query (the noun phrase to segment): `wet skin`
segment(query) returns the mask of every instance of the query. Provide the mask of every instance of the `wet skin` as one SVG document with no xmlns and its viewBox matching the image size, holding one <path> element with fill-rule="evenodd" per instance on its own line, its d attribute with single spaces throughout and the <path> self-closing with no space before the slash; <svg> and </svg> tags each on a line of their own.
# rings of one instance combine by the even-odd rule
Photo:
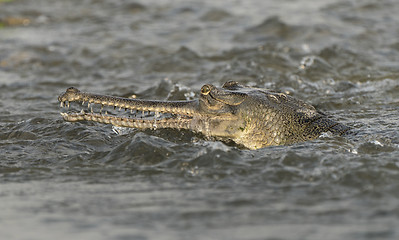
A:
<svg viewBox="0 0 399 240">
<path fill-rule="evenodd" d="M 199 99 L 188 101 L 163 101 L 132 99 L 81 92 L 75 88 L 68 88 L 65 93 L 61 94 L 58 99 L 63 107 L 69 107 L 70 103 L 75 102 L 86 104 L 90 107 L 96 104 L 101 106 L 101 111 L 97 113 L 86 111 L 67 113 L 61 113 L 64 119 L 71 122 L 80 121 L 93 121 L 121 127 L 128 127 L 140 129 L 168 128 L 185 129 L 200 133 L 207 137 L 228 141 L 232 141 L 249 149 L 256 149 L 274 145 L 290 144 L 318 138 L 324 132 L 331 132 L 335 134 L 342 135 L 348 132 L 350 128 L 334 121 L 319 112 L 312 106 L 302 101 L 285 94 L 241 85 L 236 82 L 228 81 L 220 89 L 210 84 L 202 86 Z M 129 110 L 135 113 L 130 116 L 115 116 L 102 111 L 104 106 L 110 106 L 121 109 Z M 154 112 L 149 119 L 138 117 L 137 111 L 144 112 Z"/>
</svg>

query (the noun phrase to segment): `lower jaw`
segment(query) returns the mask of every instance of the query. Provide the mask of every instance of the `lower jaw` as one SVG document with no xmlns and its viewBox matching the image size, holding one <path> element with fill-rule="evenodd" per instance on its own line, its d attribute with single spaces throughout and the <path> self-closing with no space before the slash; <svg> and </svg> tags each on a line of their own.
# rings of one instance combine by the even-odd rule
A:
<svg viewBox="0 0 399 240">
<path fill-rule="evenodd" d="M 86 113 L 61 113 L 62 117 L 67 121 L 73 122 L 82 121 L 89 121 L 102 123 L 109 124 L 120 127 L 125 127 L 141 129 L 152 129 L 163 128 L 186 129 L 190 129 L 191 119 L 189 118 L 169 118 L 145 120 L 126 117 L 121 117 L 106 115 L 95 113 Z"/>
</svg>

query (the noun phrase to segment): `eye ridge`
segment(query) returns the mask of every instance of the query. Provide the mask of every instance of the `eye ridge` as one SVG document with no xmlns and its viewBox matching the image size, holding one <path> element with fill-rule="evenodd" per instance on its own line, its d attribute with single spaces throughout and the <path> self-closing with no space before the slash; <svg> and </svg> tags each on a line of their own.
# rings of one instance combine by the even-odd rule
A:
<svg viewBox="0 0 399 240">
<path fill-rule="evenodd" d="M 222 87 L 223 88 L 228 88 L 237 87 L 239 85 L 238 82 L 231 80 L 226 82 L 225 82 Z"/>
</svg>

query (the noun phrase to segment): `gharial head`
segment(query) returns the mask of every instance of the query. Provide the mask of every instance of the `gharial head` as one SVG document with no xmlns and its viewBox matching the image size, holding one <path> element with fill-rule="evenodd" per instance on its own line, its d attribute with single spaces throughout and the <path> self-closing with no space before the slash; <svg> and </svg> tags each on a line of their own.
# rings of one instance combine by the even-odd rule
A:
<svg viewBox="0 0 399 240">
<path fill-rule="evenodd" d="M 244 87 L 238 84 L 238 83 L 233 81 L 229 81 L 224 84 L 222 88 L 218 88 L 213 85 L 209 84 L 204 85 L 201 89 L 200 93 L 199 106 L 199 111 L 206 113 L 212 113 L 212 114 L 224 112 L 231 112 L 233 107 L 237 106 L 243 102 L 247 96 L 244 92 L 236 91 Z"/>
<path fill-rule="evenodd" d="M 87 103 L 91 111 L 82 110 L 79 112 L 66 112 L 60 113 L 66 121 L 80 121 L 84 120 L 112 124 L 116 126 L 139 128 L 139 129 L 152 128 L 170 128 L 187 129 L 202 133 L 208 137 L 223 137 L 232 138 L 232 133 L 223 128 L 230 124 L 236 125 L 240 120 L 236 113 L 238 107 L 246 98 L 247 94 L 235 90 L 243 87 L 236 82 L 231 81 L 224 84 L 222 88 L 218 88 L 208 83 L 202 87 L 199 95 L 199 99 L 188 101 L 163 101 L 134 99 L 102 95 L 82 92 L 73 87 L 67 89 L 65 93 L 61 94 L 58 99 L 60 103 L 61 107 L 68 106 L 74 102 Z M 123 109 L 132 111 L 132 115 L 128 116 L 119 116 L 119 114 L 112 114 L 109 110 L 104 114 L 102 109 L 107 106 L 111 106 L 115 108 Z M 101 105 L 101 111 L 96 113 L 92 110 L 94 104 Z M 139 110 L 142 114 L 138 114 Z"/>
<path fill-rule="evenodd" d="M 129 127 L 141 129 L 152 128 L 164 128 L 187 129 L 201 133 L 205 136 L 223 140 L 233 141 L 250 149 L 255 149 L 271 145 L 288 144 L 316 138 L 324 131 L 328 131 L 335 122 L 330 120 L 318 121 L 325 118 L 317 112 L 314 107 L 287 95 L 257 88 L 243 86 L 233 81 L 228 81 L 220 88 L 207 84 L 201 88 L 199 99 L 187 101 L 165 101 L 133 99 L 80 92 L 75 88 L 70 88 L 58 98 L 62 106 L 69 106 L 71 102 L 87 102 L 91 110 L 94 104 L 101 105 L 101 109 L 98 113 L 82 110 L 78 112 L 61 113 L 64 119 L 68 121 L 94 121 L 124 127 Z M 130 110 L 133 114 L 129 116 L 122 116 L 112 113 L 103 113 L 102 110 L 106 105 L 121 109 Z M 143 113 L 140 117 L 139 111 Z"/>
</svg>

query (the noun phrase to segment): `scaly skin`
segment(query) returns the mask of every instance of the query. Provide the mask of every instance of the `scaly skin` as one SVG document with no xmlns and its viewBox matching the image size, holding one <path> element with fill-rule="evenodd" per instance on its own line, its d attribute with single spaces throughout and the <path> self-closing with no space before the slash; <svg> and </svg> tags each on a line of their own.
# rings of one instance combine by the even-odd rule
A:
<svg viewBox="0 0 399 240">
<path fill-rule="evenodd" d="M 80 113 L 60 113 L 66 121 L 93 121 L 123 127 L 130 127 L 139 129 L 158 128 L 165 128 L 186 129 L 201 133 L 205 136 L 223 140 L 231 140 L 250 149 L 256 149 L 273 145 L 290 144 L 315 139 L 322 133 L 330 131 L 335 134 L 344 135 L 350 128 L 342 124 L 332 121 L 322 114 L 318 113 L 314 107 L 302 101 L 281 93 L 272 92 L 262 89 L 247 87 L 240 85 L 236 82 L 229 81 L 225 83 L 221 89 L 209 84 L 205 85 L 201 88 L 201 94 L 199 99 L 190 101 L 159 101 L 132 99 L 94 94 L 81 92 L 75 88 L 70 88 L 58 98 L 62 106 L 68 106 L 72 102 L 81 102 L 90 104 L 98 104 L 102 106 L 111 106 L 126 110 L 143 111 L 162 113 L 162 118 L 141 119 L 135 115 L 131 117 L 120 117 L 107 114 L 81 111 Z"/>
</svg>

